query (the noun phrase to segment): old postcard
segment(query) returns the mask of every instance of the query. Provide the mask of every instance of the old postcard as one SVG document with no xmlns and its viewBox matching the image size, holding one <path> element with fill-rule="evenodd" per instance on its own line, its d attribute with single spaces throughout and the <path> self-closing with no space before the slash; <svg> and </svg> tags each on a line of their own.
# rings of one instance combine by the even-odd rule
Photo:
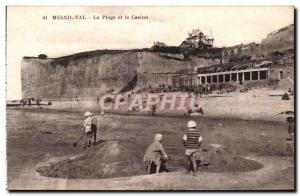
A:
<svg viewBox="0 0 300 196">
<path fill-rule="evenodd" d="M 7 6 L 6 31 L 6 66 L 7 190 L 138 190 L 142 191 L 207 190 L 295 190 L 294 96 L 295 92 L 295 41 L 294 6 L 219 7 L 181 6 L 163 7 L 121 7 Z"/>
</svg>

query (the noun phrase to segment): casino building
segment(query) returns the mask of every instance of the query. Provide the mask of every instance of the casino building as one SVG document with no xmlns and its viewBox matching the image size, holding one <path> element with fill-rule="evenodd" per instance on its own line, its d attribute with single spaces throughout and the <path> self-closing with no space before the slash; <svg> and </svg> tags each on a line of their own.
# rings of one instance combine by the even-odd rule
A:
<svg viewBox="0 0 300 196">
<path fill-rule="evenodd" d="M 293 87 L 294 73 L 294 55 L 290 56 L 286 56 L 274 62 L 272 61 L 256 61 L 258 60 L 243 62 L 228 63 L 219 65 L 203 67 L 197 69 L 191 74 L 183 74 L 174 76 L 173 81 L 173 87 L 196 87 L 212 85 L 219 85 L 228 83 L 235 85 L 248 85 L 256 87 L 275 86 L 280 86 L 281 83 L 285 82 L 284 88 Z"/>
</svg>

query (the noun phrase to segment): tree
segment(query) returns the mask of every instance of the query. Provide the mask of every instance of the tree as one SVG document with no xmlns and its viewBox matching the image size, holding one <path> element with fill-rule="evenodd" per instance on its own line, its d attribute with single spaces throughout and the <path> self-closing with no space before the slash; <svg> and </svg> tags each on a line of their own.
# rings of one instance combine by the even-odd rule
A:
<svg viewBox="0 0 300 196">
<path fill-rule="evenodd" d="M 43 54 L 41 54 L 37 57 L 40 59 L 47 59 L 47 55 Z"/>
</svg>

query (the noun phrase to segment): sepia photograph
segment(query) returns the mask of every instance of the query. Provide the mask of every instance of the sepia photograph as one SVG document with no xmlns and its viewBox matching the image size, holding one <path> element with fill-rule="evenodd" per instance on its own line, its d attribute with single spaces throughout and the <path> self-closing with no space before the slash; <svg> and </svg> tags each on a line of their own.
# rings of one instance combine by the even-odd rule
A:
<svg viewBox="0 0 300 196">
<path fill-rule="evenodd" d="M 18 6 L 8 5 L 6 9 L 6 134 L 7 191 L 67 191 L 72 190 L 91 191 L 296 191 L 295 160 L 295 81 L 295 7 L 291 6 Z"/>
</svg>

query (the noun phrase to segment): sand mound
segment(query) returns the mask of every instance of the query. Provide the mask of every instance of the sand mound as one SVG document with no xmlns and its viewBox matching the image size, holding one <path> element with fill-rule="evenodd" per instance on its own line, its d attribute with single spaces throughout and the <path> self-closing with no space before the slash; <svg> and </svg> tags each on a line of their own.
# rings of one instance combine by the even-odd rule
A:
<svg viewBox="0 0 300 196">
<path fill-rule="evenodd" d="M 125 140 L 113 140 L 105 142 L 87 150 L 86 154 L 73 160 L 66 160 L 38 168 L 37 170 L 41 175 L 50 177 L 61 178 L 78 178 L 82 179 L 87 178 L 107 178 L 138 175 L 145 174 L 145 170 L 142 161 L 144 153 L 146 148 L 145 144 L 139 143 L 135 138 L 130 138 Z M 245 159 L 235 155 L 221 147 L 212 145 L 202 149 L 196 153 L 197 161 L 199 165 L 199 171 L 220 172 L 234 172 L 241 171 L 239 172 L 255 170 L 262 168 L 262 165 L 254 161 Z M 170 171 L 183 170 L 185 167 L 185 157 L 181 151 L 175 150 L 167 152 L 170 158 L 166 166 L 169 167 Z"/>
<path fill-rule="evenodd" d="M 46 176 L 60 178 L 107 178 L 125 176 L 141 174 L 144 170 L 142 168 L 142 158 L 143 154 L 137 154 L 137 151 L 131 147 L 138 143 L 135 139 L 131 138 L 126 140 L 117 140 L 107 141 L 92 148 L 88 149 L 86 154 L 80 157 L 73 160 L 66 160 L 56 163 L 51 164 L 48 166 L 44 166 L 37 169 L 40 174 Z"/>
<path fill-rule="evenodd" d="M 246 159 L 236 155 L 228 150 L 229 149 L 225 149 L 221 146 L 216 147 L 212 145 L 209 146 L 196 153 L 196 158 L 198 162 L 200 171 L 219 172 L 245 172 L 259 169 L 263 167 L 264 166 L 259 163 L 255 161 Z"/>
<path fill-rule="evenodd" d="M 203 146 L 196 154 L 195 153 L 198 167 L 198 171 L 213 172 L 244 172 L 256 170 L 261 169 L 263 165 L 255 161 L 243 158 L 239 156 L 233 152 L 229 149 L 227 149 L 220 145 L 216 144 L 211 144 L 213 145 Z M 181 151 L 181 154 L 176 154 L 174 152 L 172 157 L 171 155 L 170 165 L 176 168 L 184 168 L 186 160 Z"/>
</svg>

